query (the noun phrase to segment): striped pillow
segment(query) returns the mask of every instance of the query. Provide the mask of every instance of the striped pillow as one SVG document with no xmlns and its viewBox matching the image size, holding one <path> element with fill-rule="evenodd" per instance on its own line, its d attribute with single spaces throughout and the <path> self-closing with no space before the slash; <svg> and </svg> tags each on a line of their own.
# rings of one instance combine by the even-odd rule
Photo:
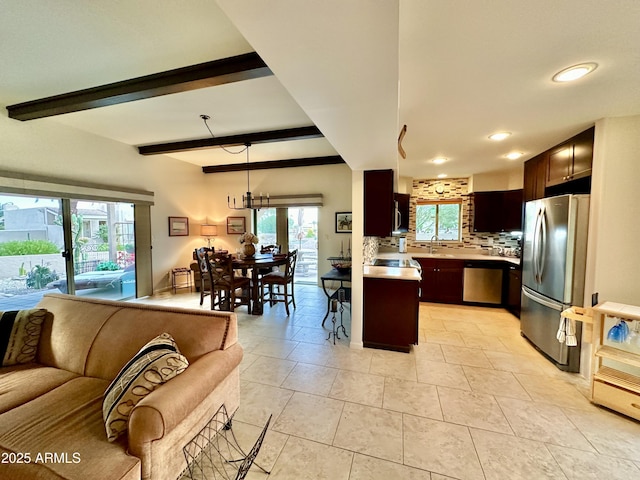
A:
<svg viewBox="0 0 640 480">
<path fill-rule="evenodd" d="M 23 310 L 0 312 L 0 358 L 2 362 L 2 366 L 7 366 L 28 363 L 34 361 L 37 351 L 38 345 L 43 323 L 47 312 L 45 309 L 31 309 L 27 310 Z"/>
<path fill-rule="evenodd" d="M 103 402 L 103 416 L 108 440 L 111 442 L 127 431 L 128 420 L 132 410 L 142 399 L 167 381 L 181 373 L 188 367 L 188 361 L 179 351 L 174 339 L 167 333 L 163 333 L 146 344 L 121 370 L 106 390 Z"/>
</svg>

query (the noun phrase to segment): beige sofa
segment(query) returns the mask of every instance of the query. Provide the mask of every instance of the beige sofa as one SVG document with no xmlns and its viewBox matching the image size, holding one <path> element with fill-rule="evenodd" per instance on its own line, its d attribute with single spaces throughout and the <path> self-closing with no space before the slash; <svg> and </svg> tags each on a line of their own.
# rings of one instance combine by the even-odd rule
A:
<svg viewBox="0 0 640 480">
<path fill-rule="evenodd" d="M 176 479 L 186 466 L 182 449 L 203 427 L 224 402 L 230 415 L 239 407 L 239 364 L 242 358 L 242 348 L 237 342 L 237 319 L 234 313 L 171 308 L 124 302 L 115 302 L 57 294 L 46 294 L 38 305 L 50 312 L 44 322 L 35 363 L 0 368 L 0 476 L 3 480 L 35 478 L 40 479 Z M 147 395 L 131 412 L 127 434 L 112 443 L 108 442 L 102 416 L 102 403 L 105 390 L 124 365 L 150 340 L 163 332 L 171 334 L 190 365 L 185 371 Z"/>
</svg>

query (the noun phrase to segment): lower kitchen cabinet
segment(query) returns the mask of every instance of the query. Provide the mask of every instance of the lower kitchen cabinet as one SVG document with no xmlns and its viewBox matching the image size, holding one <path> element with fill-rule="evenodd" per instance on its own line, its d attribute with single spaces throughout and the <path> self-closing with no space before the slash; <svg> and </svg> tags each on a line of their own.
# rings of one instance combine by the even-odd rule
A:
<svg viewBox="0 0 640 480">
<path fill-rule="evenodd" d="M 410 352 L 410 345 L 418 343 L 419 293 L 419 281 L 368 277 L 364 277 L 363 282 L 364 291 L 363 302 L 364 306 L 363 317 L 363 342 L 365 347 L 376 348 L 406 352 Z"/>
<path fill-rule="evenodd" d="M 521 301 L 521 287 L 522 283 L 520 267 L 514 265 L 509 267 L 507 280 L 506 297 L 506 308 L 514 315 L 519 318 L 520 317 Z"/>
<path fill-rule="evenodd" d="M 420 301 L 432 302 L 458 304 L 462 303 L 463 297 L 464 261 L 455 259 L 413 258 L 420 263 L 422 270 L 421 292 Z"/>
</svg>

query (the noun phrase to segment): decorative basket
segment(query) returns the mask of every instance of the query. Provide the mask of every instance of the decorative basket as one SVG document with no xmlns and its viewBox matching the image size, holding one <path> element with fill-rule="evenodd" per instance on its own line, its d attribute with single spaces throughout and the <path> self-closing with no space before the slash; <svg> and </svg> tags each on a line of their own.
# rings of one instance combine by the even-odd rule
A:
<svg viewBox="0 0 640 480">
<path fill-rule="evenodd" d="M 328 259 L 331 263 L 332 267 L 342 273 L 350 272 L 352 265 L 352 261 L 351 257 L 328 257 Z"/>
</svg>

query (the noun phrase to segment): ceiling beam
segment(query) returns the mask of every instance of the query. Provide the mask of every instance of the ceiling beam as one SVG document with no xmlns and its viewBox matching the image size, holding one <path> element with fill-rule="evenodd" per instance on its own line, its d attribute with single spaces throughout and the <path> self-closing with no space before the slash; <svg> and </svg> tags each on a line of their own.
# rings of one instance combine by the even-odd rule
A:
<svg viewBox="0 0 640 480">
<path fill-rule="evenodd" d="M 257 53 L 252 52 L 236 56 L 167 71 L 58 95 L 7 106 L 8 117 L 22 121 L 30 120 L 123 103 L 169 94 L 177 93 L 250 79 L 274 75 Z"/>
<path fill-rule="evenodd" d="M 286 168 L 314 166 L 339 164 L 346 163 L 340 155 L 333 156 L 316 157 L 291 159 L 272 161 L 265 161 L 248 163 L 219 165 L 215 166 L 206 166 L 202 167 L 203 173 L 216 173 L 255 170 Z"/>
<path fill-rule="evenodd" d="M 190 151 L 225 146 L 266 143 L 282 141 L 287 141 L 323 137 L 323 135 L 316 126 L 307 126 L 288 129 L 242 134 L 220 137 L 211 137 L 207 138 L 158 144 L 139 146 L 138 150 L 141 155 L 149 155 L 173 153 L 183 151 Z"/>
</svg>

